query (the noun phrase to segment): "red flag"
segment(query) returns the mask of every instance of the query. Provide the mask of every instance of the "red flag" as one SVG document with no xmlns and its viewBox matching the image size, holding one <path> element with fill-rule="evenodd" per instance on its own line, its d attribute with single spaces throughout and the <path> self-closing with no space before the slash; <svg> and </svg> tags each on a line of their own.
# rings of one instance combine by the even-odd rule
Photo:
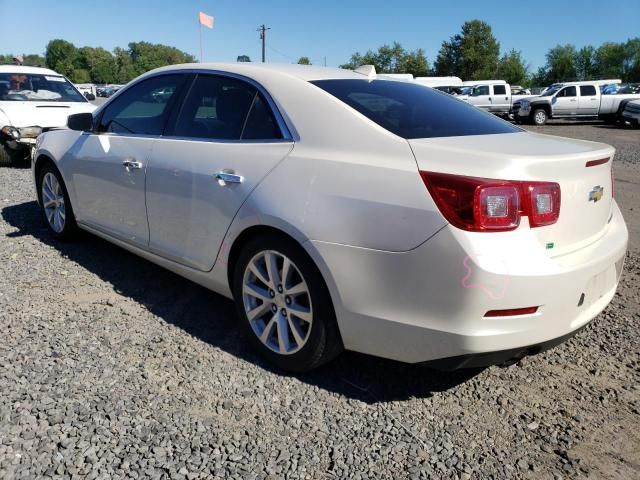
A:
<svg viewBox="0 0 640 480">
<path fill-rule="evenodd" d="M 199 23 L 204 26 L 209 28 L 212 29 L 214 24 L 214 17 L 208 15 L 203 12 L 199 12 Z"/>
</svg>

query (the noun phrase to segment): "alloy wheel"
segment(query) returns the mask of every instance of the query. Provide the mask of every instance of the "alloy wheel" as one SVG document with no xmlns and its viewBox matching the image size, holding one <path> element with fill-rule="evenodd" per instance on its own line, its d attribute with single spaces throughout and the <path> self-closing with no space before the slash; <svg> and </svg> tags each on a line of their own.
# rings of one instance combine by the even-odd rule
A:
<svg viewBox="0 0 640 480">
<path fill-rule="evenodd" d="M 41 189 L 43 206 L 46 218 L 50 226 L 55 232 L 60 233 L 64 230 L 66 218 L 65 200 L 62 187 L 56 176 L 52 172 L 47 172 L 43 178 Z"/>
<path fill-rule="evenodd" d="M 290 258 L 274 250 L 266 250 L 255 255 L 246 266 L 243 278 L 242 291 L 244 309 L 252 331 L 265 346 L 274 352 L 283 355 L 295 354 L 306 344 L 311 332 L 313 317 L 311 297 L 308 285 L 300 271 Z"/>
<path fill-rule="evenodd" d="M 538 111 L 537 113 L 536 111 L 535 118 L 536 124 L 541 125 L 545 123 L 546 119 L 546 114 L 542 111 Z"/>
</svg>

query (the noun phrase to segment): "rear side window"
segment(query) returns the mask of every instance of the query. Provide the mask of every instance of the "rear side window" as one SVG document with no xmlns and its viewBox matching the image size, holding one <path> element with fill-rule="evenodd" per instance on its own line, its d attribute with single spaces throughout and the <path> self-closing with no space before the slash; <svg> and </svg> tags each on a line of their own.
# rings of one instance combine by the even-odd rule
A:
<svg viewBox="0 0 640 480">
<path fill-rule="evenodd" d="M 269 106 L 264 99 L 261 94 L 257 93 L 250 112 L 245 124 L 241 139 L 246 140 L 263 140 L 282 139 L 283 137 L 279 127 Z"/>
<path fill-rule="evenodd" d="M 495 85 L 493 86 L 494 94 L 497 95 L 505 95 L 506 93 L 506 89 L 505 85 Z"/>
<path fill-rule="evenodd" d="M 494 134 L 522 132 L 522 130 L 486 112 L 442 92 L 418 84 L 386 80 L 335 79 L 312 81 L 313 84 L 329 93 L 379 125 L 395 134 L 407 139 Z"/>
<path fill-rule="evenodd" d="M 560 91 L 557 95 L 557 97 L 575 97 L 576 95 L 576 87 L 574 86 L 569 86 L 571 87 L 567 87 Z"/>
<path fill-rule="evenodd" d="M 257 92 L 255 87 L 234 78 L 209 75 L 199 75 L 195 80 L 186 97 L 172 135 L 184 137 L 225 140 L 239 140 L 248 113 Z"/>
<path fill-rule="evenodd" d="M 111 104 L 107 106 L 100 120 L 98 127 L 98 132 L 110 132 L 124 134 L 138 134 L 157 135 L 161 134 L 168 116 L 171 104 L 184 79 L 184 75 L 168 75 L 149 78 L 129 88 L 117 97 Z"/>
<path fill-rule="evenodd" d="M 590 85 L 586 85 L 584 86 L 580 86 L 580 95 L 583 96 L 594 96 L 596 95 L 596 91 L 595 86 Z"/>
<path fill-rule="evenodd" d="M 262 140 L 283 138 L 270 109 L 255 87 L 242 80 L 223 76 L 207 75 L 198 75 L 186 97 L 172 133 L 173 136 L 219 140 L 239 140 L 243 139 Z"/>
</svg>

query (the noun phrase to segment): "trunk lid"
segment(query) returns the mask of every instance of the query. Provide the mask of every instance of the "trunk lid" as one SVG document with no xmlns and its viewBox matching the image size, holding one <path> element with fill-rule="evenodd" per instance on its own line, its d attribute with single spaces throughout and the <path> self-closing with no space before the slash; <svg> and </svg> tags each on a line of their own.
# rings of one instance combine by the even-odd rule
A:
<svg viewBox="0 0 640 480">
<path fill-rule="evenodd" d="M 595 241 L 604 234 L 611 216 L 612 194 L 611 167 L 615 151 L 613 147 L 599 143 L 531 133 L 521 133 L 408 140 L 420 170 L 502 180 L 522 180 L 556 182 L 561 187 L 561 207 L 558 221 L 553 225 L 535 228 L 531 230 L 541 244 L 548 248 L 551 256 L 561 255 L 583 247 Z M 586 167 L 587 163 L 596 160 L 609 159 L 606 163 Z M 520 228 L 528 228 L 528 218 L 522 217 Z"/>
</svg>

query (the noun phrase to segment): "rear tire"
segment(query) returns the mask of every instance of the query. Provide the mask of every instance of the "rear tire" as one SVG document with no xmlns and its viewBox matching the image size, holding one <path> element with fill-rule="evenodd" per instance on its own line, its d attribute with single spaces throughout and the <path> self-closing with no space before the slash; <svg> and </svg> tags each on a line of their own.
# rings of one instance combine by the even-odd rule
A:
<svg viewBox="0 0 640 480">
<path fill-rule="evenodd" d="M 78 228 L 65 184 L 57 168 L 48 161 L 39 172 L 37 185 L 41 211 L 50 232 L 59 240 L 68 240 L 73 238 L 77 233 Z"/>
<path fill-rule="evenodd" d="M 542 126 L 546 124 L 548 119 L 547 112 L 543 109 L 535 109 L 532 113 L 531 115 L 531 119 L 533 124 L 538 126 Z"/>
<path fill-rule="evenodd" d="M 343 348 L 338 329 L 332 302 L 326 285 L 319 271 L 307 253 L 293 240 L 281 235 L 270 234 L 251 239 L 244 247 L 233 269 L 233 291 L 237 313 L 243 330 L 250 343 L 259 354 L 281 369 L 293 372 L 303 372 L 316 368 L 337 356 Z"/>
</svg>

